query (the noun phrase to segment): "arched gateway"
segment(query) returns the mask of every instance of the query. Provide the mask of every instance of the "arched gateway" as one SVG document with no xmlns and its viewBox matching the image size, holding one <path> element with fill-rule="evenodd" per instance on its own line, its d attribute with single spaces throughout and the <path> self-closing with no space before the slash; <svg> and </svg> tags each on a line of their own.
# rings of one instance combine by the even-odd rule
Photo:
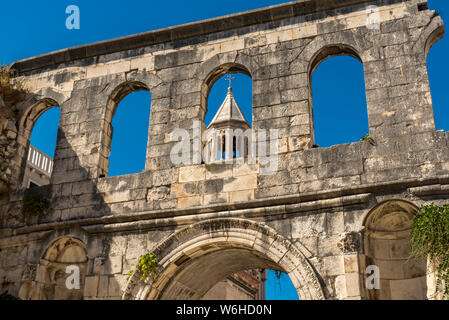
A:
<svg viewBox="0 0 449 320">
<path fill-rule="evenodd" d="M 159 265 L 157 281 L 153 283 L 141 281 L 139 272 L 135 272 L 128 282 L 122 299 L 199 299 L 216 283 L 227 276 L 241 270 L 261 267 L 274 269 L 288 273 L 301 299 L 324 299 L 324 294 L 317 276 L 312 267 L 299 249 L 267 225 L 244 219 L 214 219 L 197 223 L 181 230 L 159 243 L 152 252 L 158 257 Z"/>
</svg>

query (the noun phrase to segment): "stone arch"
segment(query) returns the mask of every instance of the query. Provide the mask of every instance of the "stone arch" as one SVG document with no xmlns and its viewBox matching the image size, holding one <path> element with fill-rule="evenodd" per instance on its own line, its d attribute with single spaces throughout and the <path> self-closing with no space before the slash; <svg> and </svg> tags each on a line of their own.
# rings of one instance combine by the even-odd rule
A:
<svg viewBox="0 0 449 320">
<path fill-rule="evenodd" d="M 418 214 L 419 209 L 413 204 L 407 201 L 402 200 L 392 199 L 379 204 L 369 211 L 363 222 L 364 256 L 364 262 L 366 266 L 374 265 L 379 267 L 380 279 L 380 288 L 377 290 L 367 290 L 364 280 L 364 290 L 366 298 L 375 300 L 418 299 L 425 299 L 427 294 L 426 275 L 426 262 L 409 259 L 410 243 L 410 234 L 414 217 Z"/>
<path fill-rule="evenodd" d="M 308 73 L 309 77 L 309 81 L 311 82 L 311 77 L 313 73 L 319 65 L 327 59 L 331 57 L 338 56 L 350 56 L 354 58 L 363 63 L 361 58 L 358 52 L 353 46 L 345 44 L 333 44 L 331 45 L 327 45 L 323 47 L 319 50 L 315 52 L 309 61 Z"/>
<path fill-rule="evenodd" d="M 258 67 L 255 61 L 248 55 L 243 53 L 229 52 L 227 53 L 220 53 L 215 55 L 202 63 L 201 64 L 195 74 L 195 78 L 201 82 L 207 81 L 209 75 L 214 73 L 218 69 L 223 66 L 223 68 L 231 68 L 233 64 L 239 68 L 238 72 L 246 72 L 249 76 L 253 74 Z"/>
<path fill-rule="evenodd" d="M 202 118 L 203 122 L 207 111 L 207 102 L 210 91 L 216 81 L 224 75 L 228 73 L 242 73 L 252 78 L 257 66 L 251 57 L 245 54 L 232 52 L 233 53 L 224 53 L 218 54 L 203 62 L 196 73 L 195 77 L 199 82 L 201 86 L 200 90 L 201 92 L 201 100 Z"/>
<path fill-rule="evenodd" d="M 55 238 L 51 244 L 47 246 L 37 265 L 29 265 L 28 276 L 22 280 L 21 286 L 19 292 L 19 297 L 24 300 L 51 300 L 55 299 L 68 300 L 81 300 L 83 297 L 83 293 L 85 276 L 87 272 L 88 262 L 87 248 L 83 241 L 75 237 L 69 236 Z M 66 285 L 66 278 L 71 275 L 65 272 L 68 266 L 76 266 L 79 270 L 79 288 L 69 289 Z"/>
<path fill-rule="evenodd" d="M 427 26 L 422 31 L 418 39 L 413 46 L 412 51 L 414 54 L 415 58 L 420 65 L 419 72 L 420 77 L 419 78 L 420 85 L 427 87 L 429 94 L 426 98 L 428 111 L 426 113 L 430 117 L 429 121 L 431 121 L 433 130 L 436 130 L 437 123 L 440 121 L 439 114 L 443 104 L 434 104 L 433 101 L 435 92 L 432 89 L 432 84 L 429 72 L 429 65 L 428 63 L 430 58 L 429 54 L 431 49 L 444 35 L 444 25 L 441 17 L 435 16 Z"/>
<path fill-rule="evenodd" d="M 403 217 L 403 221 L 410 224 L 403 228 L 407 230 L 411 227 L 411 221 L 418 212 L 419 208 L 411 202 L 400 199 L 390 199 L 382 202 L 378 204 L 368 212 L 364 218 L 363 222 L 363 226 L 368 230 L 375 231 L 383 231 L 379 229 L 379 222 L 391 211 L 396 210 L 401 213 Z M 392 229 L 396 230 L 395 225 L 386 225 L 384 231 L 392 230 Z"/>
<path fill-rule="evenodd" d="M 438 76 L 435 77 L 435 73 L 440 73 L 444 74 L 444 68 L 440 69 L 439 64 L 433 62 L 432 56 L 438 55 L 439 48 L 435 48 L 435 53 L 430 52 L 434 45 L 444 37 L 444 26 L 440 16 L 438 16 L 433 18 L 429 25 L 422 31 L 418 40 L 413 47 L 414 52 L 417 60 L 425 65 L 421 69 L 421 79 L 420 84 L 428 86 L 429 94 L 427 97 L 428 111 L 427 113 L 433 122 L 433 129 L 447 129 L 447 125 L 444 120 L 445 119 L 443 110 L 445 103 L 435 103 L 433 102 L 435 98 L 440 99 L 445 95 L 438 97 L 438 90 L 434 90 L 439 86 Z"/>
<path fill-rule="evenodd" d="M 321 62 L 330 57 L 343 54 L 347 54 L 351 55 L 363 63 L 368 60 L 367 49 L 362 46 L 365 40 L 352 32 L 353 31 L 345 31 L 336 33 L 318 36 L 311 41 L 302 49 L 298 48 L 297 52 L 293 52 L 291 62 L 291 68 L 296 70 L 301 69 L 298 65 L 306 65 L 307 71 L 309 73 L 314 71 L 313 66 L 317 67 Z M 322 57 L 321 61 L 317 61 L 316 57 Z"/>
<path fill-rule="evenodd" d="M 162 82 L 159 78 L 153 75 L 147 74 L 140 72 L 133 72 L 126 76 L 126 80 L 121 78 L 116 80 L 109 85 L 105 94 L 107 97 L 106 107 L 104 117 L 104 126 L 101 144 L 99 174 L 101 176 L 107 176 L 109 167 L 109 158 L 111 150 L 112 137 L 113 133 L 112 121 L 118 105 L 129 93 L 140 91 L 147 91 L 151 92 L 152 88 L 157 86 Z M 151 112 L 151 105 L 150 107 L 150 114 Z"/>
<path fill-rule="evenodd" d="M 18 144 L 17 157 L 15 163 L 19 164 L 19 167 L 17 171 L 17 182 L 21 185 L 24 178 L 24 176 L 31 136 L 34 126 L 40 116 L 50 109 L 56 107 L 60 107 L 65 100 L 64 95 L 52 89 L 48 88 L 48 89 L 38 91 L 20 105 L 23 107 L 19 107 L 19 117 L 18 115 L 19 123 L 18 138 L 17 140 Z M 58 133 L 57 141 L 59 138 L 59 131 Z"/>
<path fill-rule="evenodd" d="M 432 46 L 441 39 L 444 35 L 444 24 L 440 16 L 435 16 L 429 24 L 425 28 L 421 33 L 418 39 L 413 47 L 413 52 L 419 55 L 423 55 L 424 60 L 426 59 L 429 52 Z"/>
<path fill-rule="evenodd" d="M 240 270 L 261 267 L 276 269 L 288 273 L 301 299 L 321 299 L 325 298 L 319 279 L 312 266 L 300 250 L 288 240 L 281 236 L 273 229 L 261 223 L 245 219 L 225 218 L 204 221 L 194 224 L 176 232 L 156 246 L 153 251 L 159 261 L 158 280 L 154 283 L 148 283 L 140 280 L 140 275 L 137 270 L 129 280 L 122 299 L 199 299 L 217 282 L 229 275 Z M 202 276 L 202 282 L 195 281 L 195 276 Z"/>
<path fill-rule="evenodd" d="M 34 255 L 35 257 L 32 263 L 38 263 L 40 259 L 44 257 L 48 249 L 52 247 L 56 244 L 62 239 L 74 239 L 80 243 L 88 249 L 87 253 L 89 257 L 95 256 L 96 253 L 90 251 L 94 248 L 85 246 L 89 241 L 89 234 L 84 231 L 83 228 L 77 227 L 70 228 L 64 229 L 59 229 L 52 231 L 50 235 L 43 240 L 42 247 L 46 249 L 39 254 Z"/>
</svg>

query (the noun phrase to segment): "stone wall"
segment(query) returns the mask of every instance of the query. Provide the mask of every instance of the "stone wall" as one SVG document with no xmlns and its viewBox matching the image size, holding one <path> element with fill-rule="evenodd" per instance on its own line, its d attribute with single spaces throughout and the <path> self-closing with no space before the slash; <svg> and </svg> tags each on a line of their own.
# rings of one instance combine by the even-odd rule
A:
<svg viewBox="0 0 449 320">
<path fill-rule="evenodd" d="M 351 299 L 374 298 L 364 288 L 366 258 L 371 256 L 363 243 L 367 217 L 385 202 L 405 201 L 414 209 L 427 202 L 447 203 L 449 187 L 448 134 L 435 128 L 426 61 L 428 50 L 444 33 L 443 21 L 435 12 L 426 9 L 425 1 L 330 1 L 303 0 L 284 5 L 63 51 L 17 62 L 12 65 L 31 92 L 25 101 L 17 105 L 18 151 L 10 164 L 14 167 L 12 181 L 22 181 L 32 127 L 39 116 L 50 107 L 61 106 L 61 115 L 51 183 L 39 192 L 50 200 L 53 211 L 41 216 L 28 216 L 23 213 L 24 190 L 18 187 L 9 194 L 9 202 L 0 207 L 0 288 L 18 295 L 30 265 L 39 268 L 46 251 L 57 239 L 75 237 L 86 246 L 87 260 L 83 298 L 90 299 L 148 298 L 200 298 L 210 285 L 237 271 L 254 268 L 273 268 L 288 272 L 302 299 Z M 215 81 L 226 72 L 244 72 L 253 79 L 253 129 L 279 129 L 278 170 L 274 175 L 261 175 L 261 162 L 251 165 L 175 165 L 170 161 L 171 133 L 175 128 L 193 131 L 195 121 L 204 120 L 208 92 Z M 370 133 L 375 142 L 358 142 L 326 148 L 314 148 L 313 109 L 310 80 L 313 70 L 327 57 L 340 54 L 352 55 L 363 62 Z M 107 178 L 112 132 L 112 119 L 117 105 L 126 94 L 138 90 L 150 90 L 152 99 L 146 165 L 143 173 Z M 127 275 L 135 266 L 138 256 L 149 251 L 159 252 L 161 278 L 150 287 Z M 368 28 L 366 5 L 379 5 L 380 29 Z M 212 270 L 202 286 L 197 285 L 199 271 L 218 261 L 222 263 L 216 272 Z M 33 296 L 24 288 L 21 297 Z M 359 241 L 344 238 L 349 234 Z"/>
<path fill-rule="evenodd" d="M 13 174 L 11 162 L 16 150 L 17 128 L 15 124 L 15 117 L 13 108 L 4 101 L 3 94 L 0 89 L 0 173 L 0 199 L 6 198 L 9 191 L 9 187 Z"/>
</svg>

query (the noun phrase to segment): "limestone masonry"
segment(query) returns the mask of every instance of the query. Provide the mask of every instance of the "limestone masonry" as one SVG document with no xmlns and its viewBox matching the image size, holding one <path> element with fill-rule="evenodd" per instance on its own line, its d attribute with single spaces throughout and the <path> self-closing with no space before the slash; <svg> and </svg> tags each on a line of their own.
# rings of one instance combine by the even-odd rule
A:
<svg viewBox="0 0 449 320">
<path fill-rule="evenodd" d="M 444 34 L 443 20 L 428 7 L 426 0 L 300 0 L 281 5 L 64 50 L 16 62 L 10 67 L 30 90 L 23 100 L 13 104 L 0 95 L 0 293 L 6 291 L 23 299 L 201 299 L 215 284 L 237 272 L 250 269 L 274 269 L 288 273 L 301 299 L 434 299 L 434 267 L 429 263 L 408 260 L 411 223 L 419 207 L 426 203 L 445 204 L 449 198 L 449 138 L 446 132 L 436 131 L 426 63 L 428 51 Z M 278 170 L 272 175 L 260 175 L 262 164 L 208 164 L 174 165 L 170 159 L 171 133 L 176 129 L 192 130 L 194 122 L 205 120 L 209 89 L 223 74 L 243 72 L 253 79 L 253 129 L 278 129 Z M 363 62 L 371 142 L 363 141 L 326 148 L 314 148 L 313 111 L 310 75 L 325 58 L 342 54 L 353 56 Z M 113 115 L 118 104 L 129 92 L 148 89 L 152 96 L 146 166 L 142 173 L 108 178 L 108 161 L 111 145 Z M 31 131 L 39 116 L 53 106 L 61 106 L 61 115 L 50 185 L 27 189 L 24 181 Z M 128 272 L 135 269 L 139 256 L 152 252 L 159 260 L 157 282 L 141 281 L 137 271 L 128 280 Z M 33 216 L 24 212 L 24 199 L 32 190 L 50 201 L 51 211 Z M 81 278 L 80 289 L 70 290 L 65 286 L 68 265 L 79 266 Z M 380 289 L 366 288 L 367 269 L 372 264 L 380 269 Z M 379 28 L 371 26 L 368 6 L 376 6 Z"/>
</svg>

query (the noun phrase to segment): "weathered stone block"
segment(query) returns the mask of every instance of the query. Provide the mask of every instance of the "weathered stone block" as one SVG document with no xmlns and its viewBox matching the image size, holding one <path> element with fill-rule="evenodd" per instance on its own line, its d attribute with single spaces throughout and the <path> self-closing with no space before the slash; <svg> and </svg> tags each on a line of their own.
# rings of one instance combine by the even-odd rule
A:
<svg viewBox="0 0 449 320">
<path fill-rule="evenodd" d="M 254 190 L 242 190 L 244 191 L 240 191 L 230 192 L 230 201 L 231 203 L 240 202 L 245 202 L 250 201 L 255 199 L 254 192 Z"/>
<path fill-rule="evenodd" d="M 99 284 L 99 276 L 86 276 L 85 281 L 84 292 L 84 296 L 87 297 L 97 297 Z"/>
<path fill-rule="evenodd" d="M 183 167 L 179 169 L 179 182 L 185 182 L 198 181 L 205 180 L 205 173 L 206 171 L 204 166 L 192 166 L 188 167 Z"/>
<path fill-rule="evenodd" d="M 244 176 L 241 176 L 233 178 L 228 178 L 224 180 L 223 191 L 224 192 L 229 192 L 242 190 L 255 189 L 257 188 L 257 175 L 248 175 Z"/>
<path fill-rule="evenodd" d="M 177 208 L 185 208 L 199 206 L 201 205 L 201 196 L 191 196 L 193 197 L 188 197 L 178 198 L 177 201 Z"/>
<path fill-rule="evenodd" d="M 201 204 L 206 205 L 214 204 L 227 203 L 229 200 L 229 193 L 216 193 L 212 194 L 205 194 L 203 197 L 203 203 Z"/>
</svg>

